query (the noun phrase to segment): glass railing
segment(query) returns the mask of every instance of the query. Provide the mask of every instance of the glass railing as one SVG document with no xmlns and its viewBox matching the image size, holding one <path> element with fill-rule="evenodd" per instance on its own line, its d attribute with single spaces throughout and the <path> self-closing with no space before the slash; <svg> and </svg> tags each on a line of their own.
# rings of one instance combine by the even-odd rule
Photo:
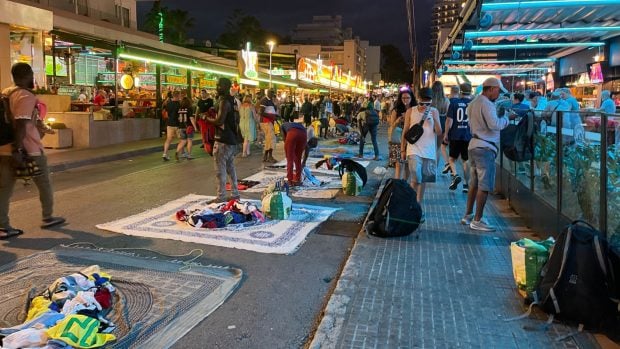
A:
<svg viewBox="0 0 620 349">
<path fill-rule="evenodd" d="M 535 112 L 536 118 L 535 154 L 533 160 L 524 162 L 514 162 L 502 155 L 499 161 L 503 169 L 508 172 L 536 196 L 555 210 L 557 217 L 548 217 L 553 220 L 562 216 L 570 220 L 579 219 L 585 220 L 606 234 L 611 245 L 620 250 L 620 182 L 620 114 L 608 114 L 595 111 L 575 111 Z"/>
</svg>

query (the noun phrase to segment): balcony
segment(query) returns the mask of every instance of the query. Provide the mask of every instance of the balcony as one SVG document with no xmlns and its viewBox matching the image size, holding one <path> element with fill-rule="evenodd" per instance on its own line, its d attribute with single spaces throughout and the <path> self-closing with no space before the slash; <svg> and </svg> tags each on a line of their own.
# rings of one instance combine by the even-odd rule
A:
<svg viewBox="0 0 620 349">
<path fill-rule="evenodd" d="M 57 10 L 68 12 L 114 24 L 120 25 L 129 28 L 137 29 L 137 22 L 130 17 L 129 9 L 124 8 L 117 8 L 118 13 L 100 11 L 94 8 L 88 6 L 88 2 L 83 0 L 70 0 L 66 1 L 50 0 L 10 0 L 14 2 L 41 8 L 52 11 L 59 11 Z"/>
</svg>

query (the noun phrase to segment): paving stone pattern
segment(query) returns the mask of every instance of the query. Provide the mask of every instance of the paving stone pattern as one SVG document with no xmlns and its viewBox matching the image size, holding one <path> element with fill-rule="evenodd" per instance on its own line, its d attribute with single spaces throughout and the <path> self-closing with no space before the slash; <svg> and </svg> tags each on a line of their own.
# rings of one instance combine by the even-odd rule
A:
<svg viewBox="0 0 620 349">
<path fill-rule="evenodd" d="M 518 236 L 491 204 L 487 204 L 486 215 L 490 222 L 499 228 L 497 232 L 482 234 L 458 223 L 464 211 L 466 195 L 459 190 L 452 192 L 448 190 L 449 177 L 441 177 L 436 184 L 427 186 L 425 201 L 426 223 L 421 227 L 419 241 L 413 236 L 391 239 L 360 236 L 331 299 L 313 342 L 310 348 L 573 348 L 584 347 L 573 339 L 557 342 L 556 337 L 570 332 L 574 329 L 556 322 L 548 331 L 524 330 L 524 325 L 539 326 L 548 318 L 543 312 L 535 311 L 529 319 L 505 322 L 504 319 L 522 314 L 526 308 L 513 283 L 509 246 Z M 584 338 L 590 334 L 578 334 Z"/>
</svg>

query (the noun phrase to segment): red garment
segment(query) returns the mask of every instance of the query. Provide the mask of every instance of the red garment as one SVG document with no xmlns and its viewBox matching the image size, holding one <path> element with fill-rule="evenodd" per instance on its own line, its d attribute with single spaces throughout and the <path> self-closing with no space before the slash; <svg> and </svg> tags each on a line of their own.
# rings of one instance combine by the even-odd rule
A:
<svg viewBox="0 0 620 349">
<path fill-rule="evenodd" d="M 292 181 L 301 182 L 301 176 L 303 169 L 301 165 L 303 153 L 305 149 L 307 141 L 307 135 L 305 131 L 297 128 L 290 128 L 286 133 L 286 137 L 284 147 L 287 163 L 286 170 L 287 168 L 287 178 L 290 184 Z"/>
<path fill-rule="evenodd" d="M 101 306 L 103 309 L 107 309 L 111 307 L 112 303 L 112 296 L 110 292 L 107 288 L 103 287 L 99 289 L 98 289 L 95 294 L 94 296 L 97 301 Z"/>
<path fill-rule="evenodd" d="M 93 104 L 100 106 L 102 106 L 106 104 L 106 100 L 105 96 L 104 96 L 97 94 L 94 99 L 93 102 Z"/>
</svg>

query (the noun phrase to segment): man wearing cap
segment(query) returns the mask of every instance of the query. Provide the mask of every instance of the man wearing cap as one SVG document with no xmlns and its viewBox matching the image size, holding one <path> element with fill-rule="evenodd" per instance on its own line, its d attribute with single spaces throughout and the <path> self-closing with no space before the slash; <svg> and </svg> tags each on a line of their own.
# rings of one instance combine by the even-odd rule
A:
<svg viewBox="0 0 620 349">
<path fill-rule="evenodd" d="M 451 99 L 447 114 L 443 142 L 449 144 L 449 166 L 453 174 L 449 189 L 454 191 L 462 180 L 458 174 L 456 166 L 456 160 L 460 157 L 462 162 L 463 170 L 463 174 L 465 181 L 462 189 L 464 193 L 468 192 L 469 173 L 468 170 L 468 148 L 471 136 L 468 117 L 466 111 L 467 107 L 471 101 L 470 97 L 472 88 L 470 84 L 465 82 L 460 85 L 460 97 Z"/>
<path fill-rule="evenodd" d="M 237 183 L 237 179 L 236 170 L 234 164 L 234 159 L 238 152 L 239 136 L 240 132 L 239 125 L 239 121 L 235 116 L 238 112 L 238 106 L 234 97 L 230 96 L 231 82 L 228 78 L 220 78 L 216 86 L 218 94 L 218 99 L 216 105 L 217 114 L 215 118 L 207 116 L 206 122 L 215 125 L 215 140 L 213 148 L 213 154 L 215 167 L 217 186 L 217 196 L 214 202 L 222 202 L 227 200 L 226 195 L 226 184 L 227 176 L 230 176 L 231 190 L 233 199 L 240 199 Z"/>
<path fill-rule="evenodd" d="M 461 219 L 461 224 L 468 224 L 471 229 L 483 231 L 493 231 L 496 229 L 482 218 L 489 191 L 493 191 L 495 176 L 495 159 L 499 152 L 500 136 L 500 131 L 506 127 L 509 122 L 508 118 L 498 118 L 494 102 L 498 97 L 501 91 L 507 92 L 498 78 L 491 77 L 485 80 L 482 84 L 483 88 L 482 93 L 469 103 L 466 112 L 469 118 L 469 122 L 472 138 L 468 146 L 468 153 L 471 175 L 465 216 Z M 473 209 L 474 203 L 477 203 L 475 215 Z M 509 118 L 514 119 L 516 115 L 512 114 Z"/>
</svg>

